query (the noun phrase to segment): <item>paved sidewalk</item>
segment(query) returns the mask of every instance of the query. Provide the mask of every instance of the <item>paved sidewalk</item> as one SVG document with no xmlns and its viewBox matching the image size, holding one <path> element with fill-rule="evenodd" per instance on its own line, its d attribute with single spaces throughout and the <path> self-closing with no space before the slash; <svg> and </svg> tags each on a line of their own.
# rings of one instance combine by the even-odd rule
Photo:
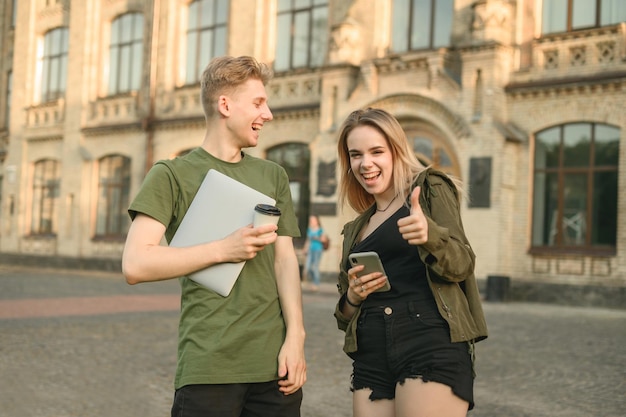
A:
<svg viewBox="0 0 626 417">
<path fill-rule="evenodd" d="M 120 274 L 0 267 L 0 417 L 169 417 L 176 357 L 178 285 L 175 281 L 127 286 Z M 474 417 L 624 417 L 626 405 L 626 311 L 520 303 L 484 303 L 491 337 L 477 345 L 476 409 L 468 414 Z M 332 315 L 337 296 L 334 285 L 325 284 L 317 291 L 304 290 L 304 307 L 307 341 L 308 381 L 304 388 L 303 417 L 351 417 L 350 361 L 342 352 L 343 335 L 337 328 Z"/>
</svg>

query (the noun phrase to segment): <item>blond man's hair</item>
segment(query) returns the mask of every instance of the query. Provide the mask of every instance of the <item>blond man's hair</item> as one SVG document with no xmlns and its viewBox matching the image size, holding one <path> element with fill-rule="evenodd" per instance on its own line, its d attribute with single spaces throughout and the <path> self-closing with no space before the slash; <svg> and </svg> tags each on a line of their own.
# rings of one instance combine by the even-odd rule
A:
<svg viewBox="0 0 626 417">
<path fill-rule="evenodd" d="M 201 77 L 201 101 L 206 119 L 214 116 L 217 112 L 217 104 L 219 96 L 223 94 L 230 94 L 238 87 L 250 79 L 256 79 L 261 81 L 265 85 L 272 79 L 273 73 L 270 67 L 263 63 L 259 63 L 255 58 L 248 56 L 233 57 L 229 56 L 221 56 L 211 60 L 204 70 Z"/>
</svg>

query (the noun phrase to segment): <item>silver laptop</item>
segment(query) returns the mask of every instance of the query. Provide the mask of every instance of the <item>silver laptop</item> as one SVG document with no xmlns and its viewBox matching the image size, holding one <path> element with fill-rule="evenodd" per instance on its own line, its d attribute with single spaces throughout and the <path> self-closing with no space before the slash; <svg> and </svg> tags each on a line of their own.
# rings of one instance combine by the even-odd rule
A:
<svg viewBox="0 0 626 417">
<path fill-rule="evenodd" d="M 274 205 L 275 200 L 248 186 L 211 168 L 206 175 L 175 234 L 169 245 L 175 247 L 185 247 L 221 239 L 227 236 L 237 229 L 252 223 L 254 215 L 254 208 L 258 203 Z M 226 263 L 218 264 L 188 275 L 192 280 L 225 297 L 229 295 L 246 261 L 238 263 Z"/>
</svg>

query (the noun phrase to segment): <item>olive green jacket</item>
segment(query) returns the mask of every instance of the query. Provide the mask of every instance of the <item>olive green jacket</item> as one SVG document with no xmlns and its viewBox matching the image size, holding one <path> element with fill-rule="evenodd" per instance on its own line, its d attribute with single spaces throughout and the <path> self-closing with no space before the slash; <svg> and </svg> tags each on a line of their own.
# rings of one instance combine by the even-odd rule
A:
<svg viewBox="0 0 626 417">
<path fill-rule="evenodd" d="M 443 173 L 428 168 L 419 175 L 413 186 L 421 186 L 420 204 L 428 223 L 428 241 L 422 245 L 417 246 L 418 254 L 427 267 L 427 278 L 440 313 L 449 324 L 451 341 L 456 342 L 468 341 L 473 343 L 487 338 L 487 328 L 482 308 L 480 296 L 474 274 L 475 256 L 465 235 L 460 215 L 459 196 L 456 188 L 450 179 Z M 347 272 L 344 268 L 345 262 L 361 229 L 375 212 L 375 204 L 372 207 L 344 226 L 342 233 L 344 237 L 342 258 L 338 280 L 338 287 L 340 298 L 335 310 L 338 328 L 346 332 L 344 348 L 345 353 L 357 351 L 356 324 L 361 311 L 360 307 L 351 318 L 346 317 L 341 311 L 349 285 Z"/>
</svg>

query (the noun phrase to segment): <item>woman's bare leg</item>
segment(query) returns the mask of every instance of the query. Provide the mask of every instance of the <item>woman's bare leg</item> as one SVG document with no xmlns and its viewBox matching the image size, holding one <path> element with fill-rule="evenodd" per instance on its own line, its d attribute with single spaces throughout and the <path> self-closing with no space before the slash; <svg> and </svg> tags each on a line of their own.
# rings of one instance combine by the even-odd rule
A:
<svg viewBox="0 0 626 417">
<path fill-rule="evenodd" d="M 355 390 L 353 394 L 353 417 L 395 417 L 395 400 L 383 399 L 372 401 L 369 398 L 372 392 L 371 389 L 363 389 Z"/>
<path fill-rule="evenodd" d="M 395 405 L 396 413 L 395 417 L 438 417 L 442 416 L 451 417 L 466 417 L 469 405 L 467 402 L 453 394 L 452 390 L 449 386 L 435 382 L 424 382 L 421 378 L 415 379 L 406 379 L 403 385 L 398 384 L 396 388 L 396 394 Z"/>
</svg>

